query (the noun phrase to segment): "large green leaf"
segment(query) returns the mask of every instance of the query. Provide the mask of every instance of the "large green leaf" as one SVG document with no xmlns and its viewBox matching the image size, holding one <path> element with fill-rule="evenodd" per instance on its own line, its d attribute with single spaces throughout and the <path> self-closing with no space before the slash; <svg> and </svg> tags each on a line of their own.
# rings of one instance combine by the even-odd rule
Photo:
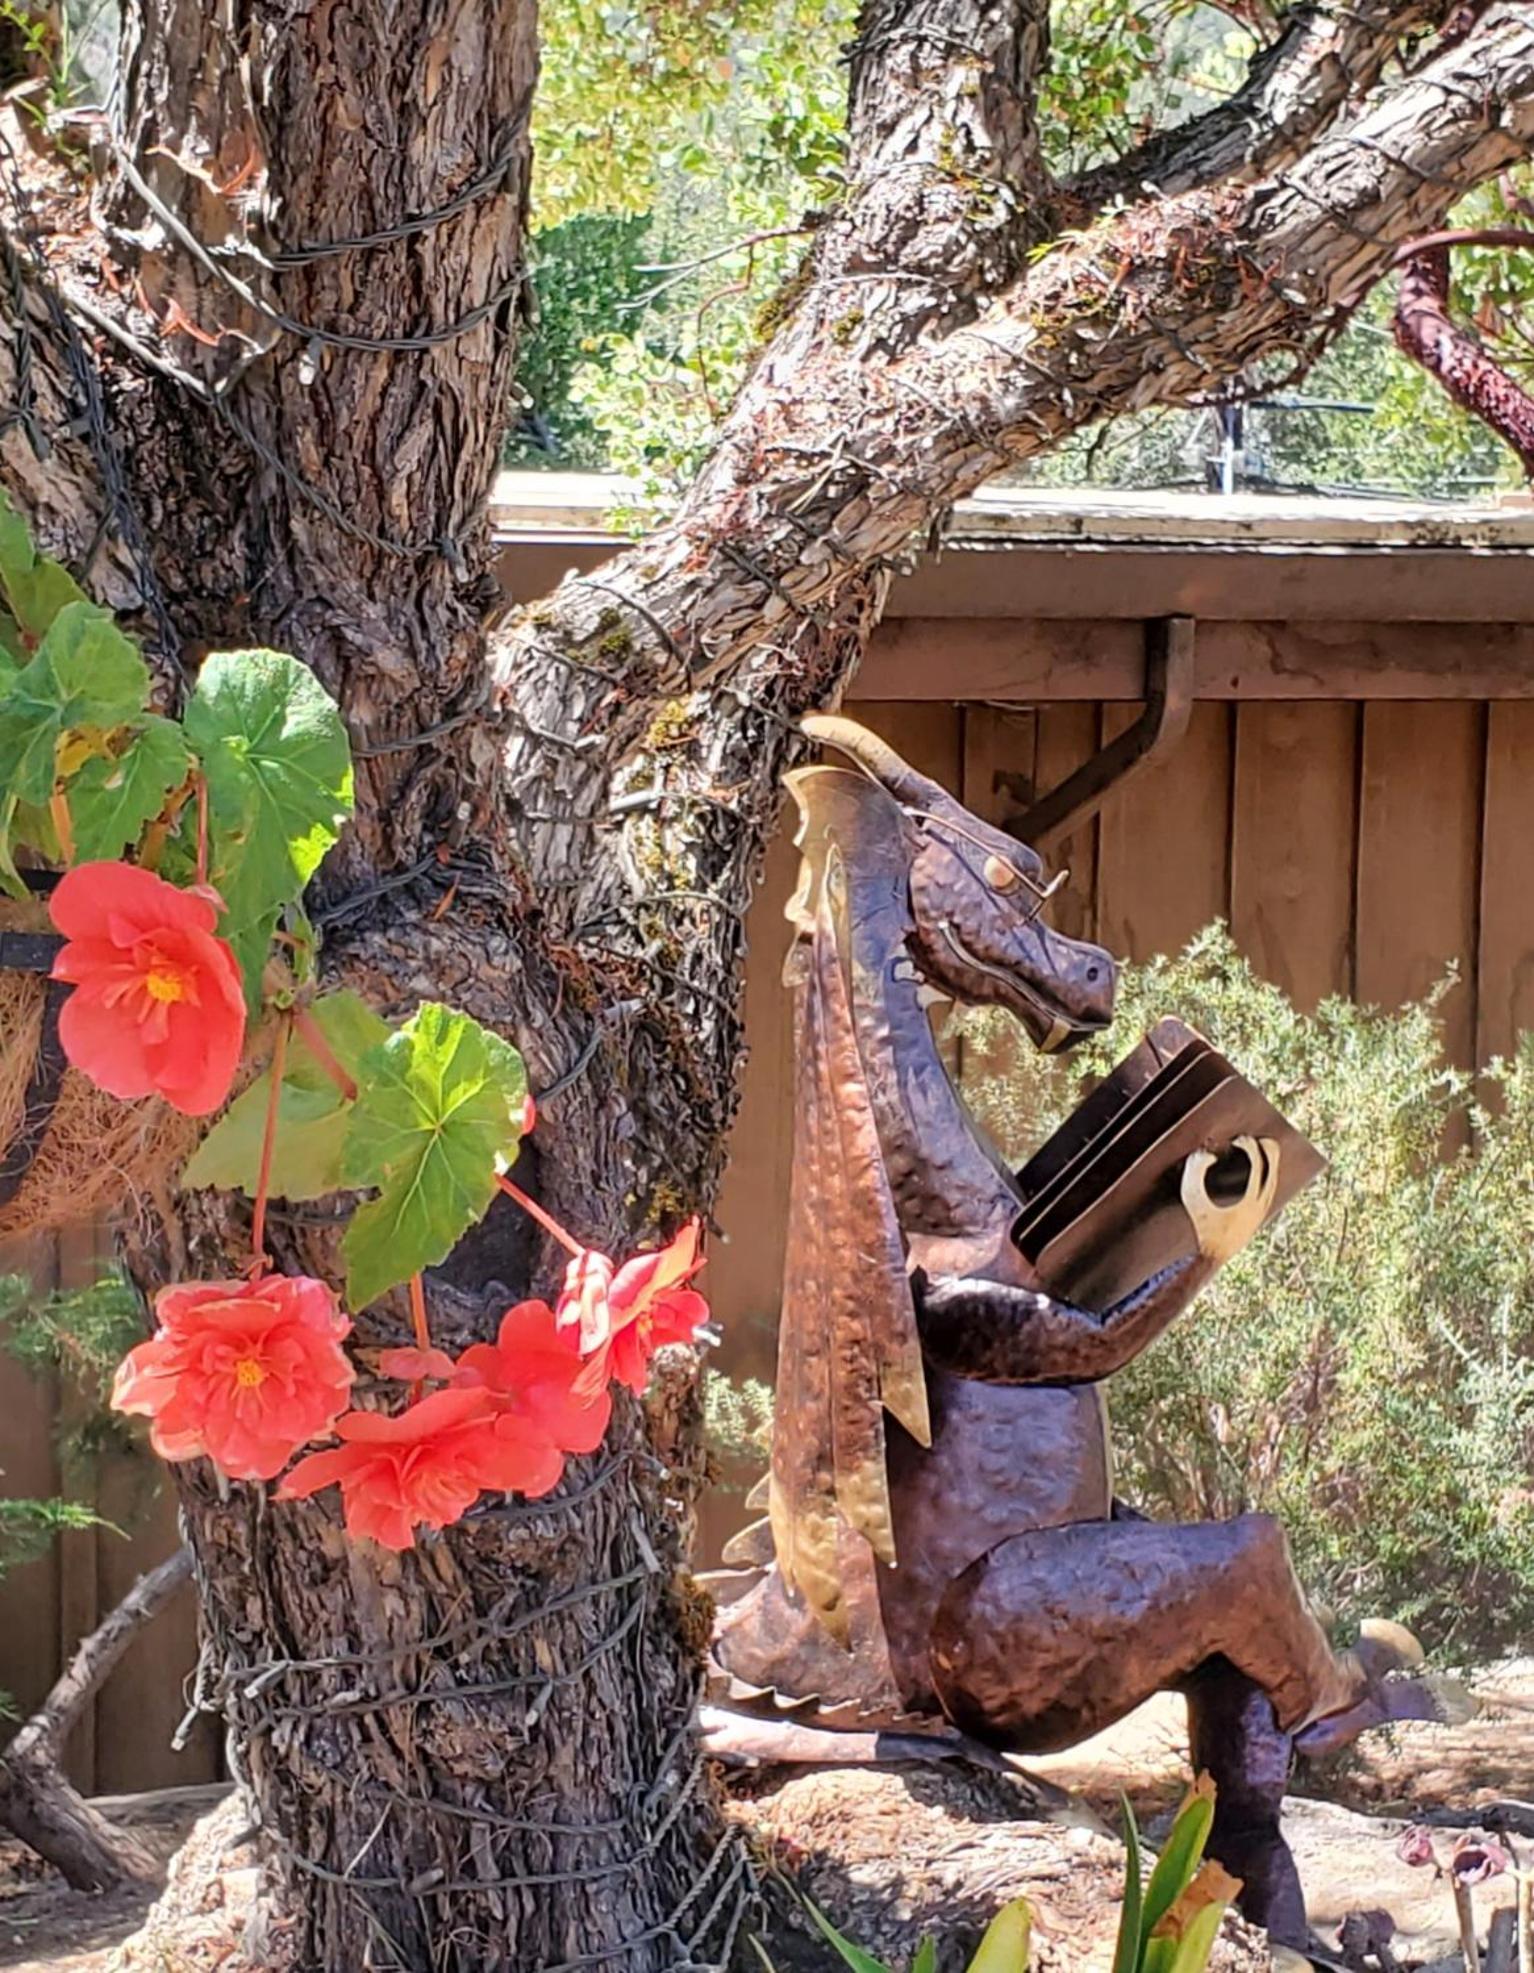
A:
<svg viewBox="0 0 1534 1973">
<path fill-rule="evenodd" d="M 355 1212 L 342 1245 L 348 1268 L 348 1301 L 358 1310 L 423 1268 L 444 1260 L 462 1234 L 486 1212 L 494 1192 L 496 1166 L 515 1155 L 527 1085 L 523 1060 L 514 1048 L 466 1016 L 435 1003 L 424 1003 L 410 1022 L 365 1057 L 343 1152 L 343 1178 L 350 1187 L 379 1187 L 379 1196 Z"/>
<path fill-rule="evenodd" d="M 226 902 L 225 930 L 245 969 L 248 1000 L 256 1006 L 268 942 L 282 906 L 297 899 L 353 808 L 349 741 L 337 708 L 309 671 L 292 658 L 266 649 L 212 654 L 205 662 L 185 715 L 185 732 L 208 777 L 211 816 L 210 878 Z"/>
<path fill-rule="evenodd" d="M 64 732 L 84 727 L 113 728 L 140 715 L 149 691 L 149 676 L 141 655 L 104 610 L 85 602 L 72 602 L 57 613 L 32 660 L 15 676 L 0 703 L 0 784 L 23 801 L 46 803 L 54 783 L 57 745 Z"/>
<path fill-rule="evenodd" d="M 1018 1898 L 1011 1901 L 998 1912 L 990 1924 L 967 1973 L 1028 1973 L 1031 1944 L 1032 1912 L 1027 1898 Z"/>
<path fill-rule="evenodd" d="M 270 1184 L 272 1195 L 297 1200 L 318 1198 L 342 1188 L 342 1153 L 352 1107 L 297 1030 L 291 1036 L 284 1067 Z M 271 1083 L 269 1068 L 235 1101 L 204 1138 L 185 1169 L 184 1184 L 255 1193 Z M 341 1067 L 356 1080 L 368 1053 L 389 1037 L 388 1025 L 353 992 L 339 991 L 314 1002 L 308 1011 Z"/>
<path fill-rule="evenodd" d="M 84 592 L 60 564 L 35 553 L 26 524 L 0 491 L 0 586 L 26 645 L 36 645 L 66 604 L 87 602 Z"/>
<path fill-rule="evenodd" d="M 13 795 L 0 795 L 0 891 L 17 900 L 27 900 L 30 894 L 15 862 L 15 846 L 18 839 L 16 825 L 17 801 Z"/>
<path fill-rule="evenodd" d="M 170 793 L 184 782 L 192 762 L 179 726 L 168 720 L 151 715 L 117 757 L 90 757 L 66 786 L 77 861 L 118 858 L 126 847 L 137 842 L 145 826 L 158 815 Z"/>
<path fill-rule="evenodd" d="M 1177 1901 L 1197 1873 L 1213 1821 L 1214 1804 L 1209 1793 L 1192 1792 L 1177 1816 L 1145 1890 L 1142 1936 L 1148 1939 L 1155 1927 Z"/>
</svg>

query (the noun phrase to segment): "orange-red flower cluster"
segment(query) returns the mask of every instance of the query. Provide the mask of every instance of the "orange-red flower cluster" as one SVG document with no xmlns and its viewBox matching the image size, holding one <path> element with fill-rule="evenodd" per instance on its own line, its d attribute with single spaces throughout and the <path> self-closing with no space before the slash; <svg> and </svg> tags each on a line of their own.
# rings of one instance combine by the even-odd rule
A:
<svg viewBox="0 0 1534 1973">
<path fill-rule="evenodd" d="M 239 966 L 230 945 L 213 934 L 219 912 L 209 893 L 179 889 L 146 870 L 115 861 L 80 864 L 61 879 L 49 902 L 53 923 L 68 941 L 54 963 L 53 978 L 74 983 L 60 1015 L 59 1036 L 68 1060 L 106 1093 L 125 1100 L 156 1094 L 187 1115 L 208 1115 L 226 1100 L 242 1050 L 247 1015 Z"/>
<path fill-rule="evenodd" d="M 589 1251 L 571 1261 L 558 1311 L 560 1325 L 578 1335 L 581 1351 L 605 1384 L 618 1381 L 637 1394 L 644 1392 L 653 1355 L 663 1346 L 691 1342 L 708 1320 L 709 1312 L 704 1296 L 686 1285 L 703 1264 L 699 1249 L 700 1224 L 693 1220 L 664 1248 L 644 1252 L 617 1267 L 607 1256 Z"/>
<path fill-rule="evenodd" d="M 348 1532 L 398 1550 L 412 1546 L 416 1527 L 443 1528 L 460 1518 L 483 1490 L 514 1491 L 536 1499 L 557 1485 L 568 1454 L 592 1452 L 601 1442 L 611 1416 L 611 1380 L 641 1392 L 656 1348 L 693 1339 L 709 1314 L 702 1296 L 685 1285 L 701 1264 L 695 1223 L 668 1246 L 615 1267 L 608 1257 L 588 1252 L 575 1261 L 557 1309 L 535 1300 L 516 1305 L 503 1317 L 495 1343 L 474 1344 L 455 1360 L 439 1350 L 414 1348 L 386 1351 L 379 1364 L 385 1375 L 414 1384 L 429 1380 L 445 1386 L 396 1415 L 350 1412 L 336 1427 L 342 1445 L 310 1454 L 281 1482 L 278 1499 L 302 1498 L 338 1483 Z"/>
<path fill-rule="evenodd" d="M 149 1416 L 154 1449 L 170 1461 L 206 1455 L 230 1478 L 267 1480 L 277 1474 L 304 1444 L 329 1431 L 348 1403 L 354 1371 L 340 1344 L 351 1328 L 331 1288 L 312 1278 L 271 1275 L 252 1281 L 187 1282 L 164 1289 L 155 1299 L 156 1335 L 131 1351 L 118 1370 L 111 1401 L 118 1410 Z"/>
<path fill-rule="evenodd" d="M 506 1311 L 494 1342 L 474 1344 L 455 1359 L 434 1348 L 384 1351 L 380 1367 L 389 1378 L 441 1386 L 397 1413 L 345 1410 L 354 1372 L 339 1345 L 350 1326 L 329 1289 L 316 1280 L 271 1275 L 257 1280 L 180 1284 L 157 1296 L 158 1333 L 131 1353 L 119 1371 L 113 1401 L 120 1410 L 148 1414 L 155 1448 L 171 1460 L 207 1455 L 232 1479 L 273 1478 L 306 1443 L 333 1431 L 339 1443 L 302 1457 L 278 1486 L 278 1499 L 300 1499 L 338 1484 L 347 1532 L 397 1550 L 412 1547 L 418 1527 L 440 1529 L 457 1521 L 485 1490 L 541 1497 L 558 1484 L 568 1455 L 596 1451 L 611 1419 L 613 1380 L 642 1391 L 654 1351 L 668 1343 L 690 1341 L 708 1317 L 707 1304 L 687 1283 L 700 1265 L 697 1225 L 690 1225 L 668 1246 L 617 1265 L 601 1254 L 582 1255 L 557 1306 L 529 1300 Z"/>
</svg>

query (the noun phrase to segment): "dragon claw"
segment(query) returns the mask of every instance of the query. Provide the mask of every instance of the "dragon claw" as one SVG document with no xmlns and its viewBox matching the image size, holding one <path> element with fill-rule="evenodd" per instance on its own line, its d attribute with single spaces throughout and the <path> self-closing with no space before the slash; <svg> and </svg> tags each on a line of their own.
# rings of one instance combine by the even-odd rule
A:
<svg viewBox="0 0 1534 1973">
<path fill-rule="evenodd" d="M 1210 1196 L 1206 1184 L 1207 1173 L 1220 1161 L 1216 1153 L 1207 1149 L 1194 1150 L 1184 1162 L 1180 1197 L 1193 1225 L 1200 1255 L 1222 1265 L 1250 1241 L 1268 1218 L 1277 1193 L 1280 1153 L 1276 1139 L 1238 1136 L 1233 1147 L 1245 1153 L 1249 1169 L 1244 1195 L 1230 1205 L 1222 1205 Z"/>
</svg>

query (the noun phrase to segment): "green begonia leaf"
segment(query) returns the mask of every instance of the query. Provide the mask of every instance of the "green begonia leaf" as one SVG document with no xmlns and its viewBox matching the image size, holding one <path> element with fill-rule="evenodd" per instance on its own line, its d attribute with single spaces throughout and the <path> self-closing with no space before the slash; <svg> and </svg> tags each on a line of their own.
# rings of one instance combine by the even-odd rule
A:
<svg viewBox="0 0 1534 1973">
<path fill-rule="evenodd" d="M 341 1158 L 352 1106 L 296 1029 L 290 1038 L 285 1064 L 270 1182 L 272 1195 L 293 1200 L 315 1199 L 342 1188 Z M 255 1193 L 271 1085 L 270 1068 L 239 1096 L 202 1141 L 185 1170 L 184 1183 Z M 308 1011 L 341 1067 L 355 1079 L 367 1054 L 389 1036 L 388 1025 L 355 994 L 344 990 L 315 1001 Z"/>
<path fill-rule="evenodd" d="M 527 1086 L 523 1060 L 513 1047 L 460 1012 L 426 1002 L 412 1020 L 364 1059 L 359 1077 L 361 1090 L 350 1120 L 342 1159 L 344 1181 L 352 1187 L 379 1187 L 379 1196 L 356 1210 L 344 1240 L 350 1305 L 360 1309 L 421 1269 L 444 1260 L 463 1233 L 484 1214 L 493 1197 L 497 1164 L 515 1156 Z"/>
<path fill-rule="evenodd" d="M 352 810 L 352 778 L 349 743 L 338 709 L 309 671 L 291 657 L 265 650 L 214 653 L 204 664 L 185 716 L 186 735 L 203 766 L 210 794 L 210 879 L 226 903 L 224 930 L 240 958 L 252 1007 L 260 1003 L 260 978 L 270 937 L 282 907 L 298 898 Z"/>
<path fill-rule="evenodd" d="M 11 614 L 24 637 L 19 649 L 35 646 L 67 604 L 87 602 L 84 592 L 60 564 L 35 552 L 26 523 L 0 491 L 0 584 Z M 0 643 L 9 643 L 1 634 Z"/>
<path fill-rule="evenodd" d="M 67 731 L 81 727 L 111 728 L 139 717 L 148 694 L 150 680 L 141 655 L 107 613 L 86 602 L 72 602 L 58 612 L 31 661 L 14 677 L 0 702 L 0 784 L 24 802 L 46 803 L 54 785 L 57 744 Z"/>
<path fill-rule="evenodd" d="M 185 781 L 191 761 L 179 725 L 152 715 L 133 736 L 125 750 L 116 757 L 92 756 L 68 783 L 67 796 L 77 861 L 115 858 L 138 841 L 144 827 L 159 814 L 171 792 Z"/>
</svg>

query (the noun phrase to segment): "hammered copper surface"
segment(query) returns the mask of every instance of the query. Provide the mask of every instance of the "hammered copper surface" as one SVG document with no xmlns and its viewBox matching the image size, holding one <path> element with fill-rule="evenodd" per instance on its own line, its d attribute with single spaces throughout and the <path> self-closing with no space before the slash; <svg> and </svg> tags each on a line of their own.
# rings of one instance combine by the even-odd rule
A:
<svg viewBox="0 0 1534 1973">
<path fill-rule="evenodd" d="M 1102 1384 L 1182 1312 L 1231 1246 L 1205 1193 L 1184 1191 L 1200 1249 L 1099 1313 L 1051 1298 L 1010 1236 L 1023 1199 L 1011 1172 L 978 1130 L 945 1069 L 926 1012 L 933 995 L 1008 1007 L 1040 1048 L 1057 1048 L 1110 1019 L 1116 969 L 1106 951 L 1063 937 L 1044 924 L 1045 874 L 1034 852 L 983 823 L 851 720 L 817 717 L 806 729 L 853 761 L 788 777 L 801 817 L 802 880 L 788 911 L 796 932 L 786 976 L 796 995 L 796 1136 L 770 1491 L 775 1563 L 720 1613 L 715 1654 L 733 1692 L 851 1724 L 941 1715 L 987 1745 L 1035 1753 L 1083 1739 L 1162 1688 L 1189 1696 L 1194 1757 L 1219 1788 L 1214 1852 L 1246 1878 L 1242 1908 L 1291 1941 L 1304 1938 L 1303 1902 L 1277 1819 L 1295 1731 L 1326 1715 L 1369 1714 L 1370 1680 L 1358 1655 L 1333 1652 L 1293 1576 L 1281 1531 L 1260 1515 L 1225 1524 L 1162 1527 L 1115 1507 Z"/>
</svg>

